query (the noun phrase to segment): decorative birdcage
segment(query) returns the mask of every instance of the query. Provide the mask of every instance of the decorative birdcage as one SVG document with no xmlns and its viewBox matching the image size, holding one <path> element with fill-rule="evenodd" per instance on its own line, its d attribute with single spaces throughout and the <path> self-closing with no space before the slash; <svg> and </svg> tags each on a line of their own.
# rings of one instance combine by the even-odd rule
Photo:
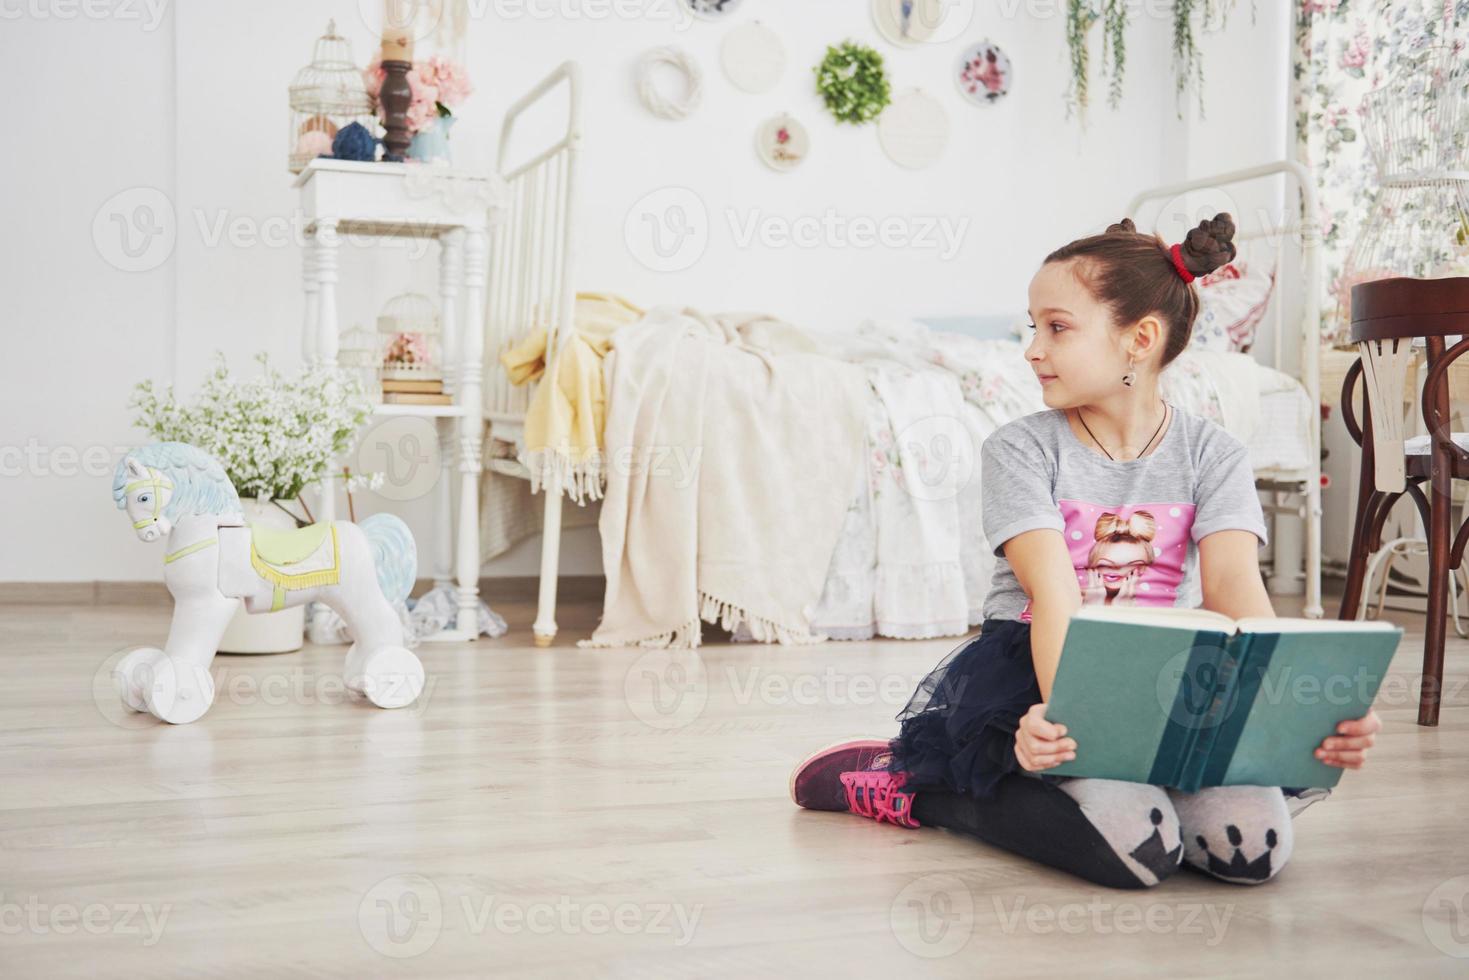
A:
<svg viewBox="0 0 1469 980">
<path fill-rule="evenodd" d="M 429 298 L 420 293 L 408 292 L 394 297 L 386 303 L 377 319 L 382 379 L 400 381 L 442 381 L 442 352 L 441 333 L 436 308 Z"/>
<path fill-rule="evenodd" d="M 1469 129 L 1463 122 L 1469 115 L 1469 57 L 1447 45 L 1432 45 L 1413 56 L 1389 82 L 1365 95 L 1362 104 L 1362 133 L 1378 173 L 1378 186 L 1370 213 L 1348 255 L 1337 288 L 1338 331 L 1344 336 L 1350 327 L 1350 294 L 1353 284 L 1391 277 L 1435 278 L 1469 274 Z"/>
<path fill-rule="evenodd" d="M 325 34 L 316 40 L 312 62 L 299 71 L 289 89 L 291 116 L 289 136 L 289 170 L 298 174 L 313 158 L 332 154 L 332 143 L 340 129 L 354 122 L 361 123 L 371 133 L 375 132 L 376 121 L 360 68 L 354 63 L 350 41 L 337 34 L 334 20 L 329 22 Z"/>
<path fill-rule="evenodd" d="M 337 357 L 339 367 L 358 380 L 370 399 L 378 402 L 382 395 L 379 374 L 381 363 L 381 349 L 378 332 L 358 324 L 342 334 Z"/>
</svg>

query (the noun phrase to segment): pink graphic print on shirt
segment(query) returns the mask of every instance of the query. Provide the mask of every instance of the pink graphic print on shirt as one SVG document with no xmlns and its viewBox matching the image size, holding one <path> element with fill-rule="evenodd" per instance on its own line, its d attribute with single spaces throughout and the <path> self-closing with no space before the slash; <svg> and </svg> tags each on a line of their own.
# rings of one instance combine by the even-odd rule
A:
<svg viewBox="0 0 1469 980">
<path fill-rule="evenodd" d="M 1057 503 L 1065 525 L 1064 535 L 1084 604 L 1173 606 L 1176 602 L 1178 587 L 1182 583 L 1195 507 L 1192 503 L 1172 502 L 1107 505 L 1061 498 Z M 1024 622 L 1031 622 L 1029 601 L 1019 617 Z"/>
</svg>

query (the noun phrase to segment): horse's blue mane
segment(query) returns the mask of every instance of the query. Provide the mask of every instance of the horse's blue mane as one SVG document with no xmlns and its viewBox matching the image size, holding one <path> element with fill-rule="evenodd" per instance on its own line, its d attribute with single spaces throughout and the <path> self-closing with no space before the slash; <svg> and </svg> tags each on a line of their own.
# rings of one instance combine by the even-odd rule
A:
<svg viewBox="0 0 1469 980">
<path fill-rule="evenodd" d="M 180 515 L 241 513 L 241 505 L 235 489 L 217 460 L 209 454 L 187 443 L 175 442 L 161 442 L 132 450 L 117 464 L 111 492 L 118 509 L 126 508 L 125 486 L 131 481 L 126 466 L 128 459 L 134 459 L 145 466 L 165 473 L 174 486 L 163 516 L 174 522 Z"/>
</svg>

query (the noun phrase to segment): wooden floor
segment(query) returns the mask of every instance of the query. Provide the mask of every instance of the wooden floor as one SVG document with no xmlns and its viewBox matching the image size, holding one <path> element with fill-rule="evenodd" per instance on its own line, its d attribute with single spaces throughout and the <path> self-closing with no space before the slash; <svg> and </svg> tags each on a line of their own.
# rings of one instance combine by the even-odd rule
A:
<svg viewBox="0 0 1469 980">
<path fill-rule="evenodd" d="M 1428 730 L 1414 724 L 1422 617 L 1390 611 L 1408 630 L 1379 710 L 1387 726 L 1367 770 L 1347 774 L 1335 795 L 1299 816 L 1292 864 L 1266 886 L 1233 886 L 1184 871 L 1150 892 L 1107 891 L 942 830 L 900 831 L 847 816 L 798 811 L 786 796 L 789 769 L 811 749 L 849 735 L 887 735 L 913 683 L 958 641 L 878 642 L 779 649 L 711 641 L 697 657 L 575 648 L 596 622 L 596 602 L 565 604 L 556 648 L 545 652 L 530 645 L 530 604 L 490 601 L 516 628 L 502 640 L 422 649 L 431 685 L 418 706 L 388 713 L 340 697 L 341 648 L 309 648 L 295 655 L 217 658 L 218 700 L 200 723 L 171 728 L 119 710 L 106 671 L 125 645 L 162 641 L 166 607 L 0 608 L 7 681 L 0 696 L 0 975 L 9 977 L 392 976 L 1042 976 L 1131 975 L 1464 976 L 1469 970 L 1469 781 L 1469 643 L 1451 635 L 1443 724 Z M 1300 608 L 1289 598 L 1276 600 L 1282 615 Z"/>
</svg>

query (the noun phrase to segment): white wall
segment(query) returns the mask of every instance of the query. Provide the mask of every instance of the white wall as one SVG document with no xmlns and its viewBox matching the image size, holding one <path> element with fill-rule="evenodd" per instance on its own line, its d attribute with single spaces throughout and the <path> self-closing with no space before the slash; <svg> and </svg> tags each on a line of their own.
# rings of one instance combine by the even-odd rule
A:
<svg viewBox="0 0 1469 980">
<path fill-rule="evenodd" d="M 572 10 L 548 19 L 497 15 L 523 7 L 475 3 L 463 52 L 478 87 L 453 135 L 459 164 L 489 165 L 503 109 L 561 59 L 579 59 L 588 83 L 579 287 L 617 291 L 644 305 L 678 301 L 709 309 L 760 308 L 813 328 L 850 329 L 865 317 L 1023 310 L 1026 282 L 1045 252 L 1117 218 L 1133 192 L 1144 186 L 1281 155 L 1288 16 L 1265 11 L 1253 29 L 1243 7 L 1226 34 L 1206 37 L 1209 118 L 1204 124 L 1175 118 L 1167 18 L 1138 17 L 1129 36 L 1126 99 L 1117 113 L 1096 99 L 1086 130 L 1063 118 L 1068 71 L 1060 3 L 982 4 L 959 41 L 900 51 L 880 41 L 859 0 L 746 1 L 738 20 L 756 16 L 785 37 L 791 61 L 779 90 L 759 97 L 734 91 L 717 66 L 723 23 L 676 27 L 651 0 L 648 17 L 617 20 L 560 0 L 530 0 L 534 10 Z M 147 376 L 192 391 L 216 349 L 239 371 L 262 348 L 289 367 L 298 360 L 301 297 L 294 194 L 286 168 L 286 86 L 330 16 L 352 40 L 359 63 L 371 55 L 372 39 L 355 2 L 172 3 L 149 25 L 152 8 L 139 3 L 63 20 L 67 0 L 21 6 L 4 1 L 2 75 L 12 88 L 41 93 L 45 108 L 15 113 L 0 188 L 11 233 L 0 246 L 13 370 L 0 398 L 5 471 L 0 506 L 10 523 L 0 580 L 145 580 L 158 576 L 158 554 L 139 545 L 108 499 L 114 451 L 139 440 L 125 407 L 131 384 Z M 954 133 L 945 159 L 922 173 L 903 171 L 884 157 L 874 129 L 837 126 L 812 94 L 812 69 L 828 43 L 847 37 L 875 44 L 885 55 L 897 90 L 921 86 L 947 106 Z M 930 216 L 968 229 L 952 257 L 925 248 L 739 247 L 728 220 L 820 218 L 830 210 L 841 219 Z M 628 210 L 648 192 L 671 185 L 693 189 L 711 215 L 708 250 L 690 269 L 662 274 L 640 264 L 623 237 Z M 643 50 L 670 42 L 688 48 L 705 67 L 705 102 L 694 118 L 676 123 L 653 118 L 636 101 L 631 67 Z M 344 255 L 340 300 L 342 323 L 370 322 L 384 299 L 411 284 L 430 291 L 437 278 L 433 257 L 413 267 L 401 249 L 361 248 Z M 177 240 L 155 239 L 146 271 L 123 272 L 107 202 L 120 192 L 130 214 L 145 186 L 161 192 Z M 999 106 L 971 107 L 959 97 L 948 75 L 964 43 L 987 37 L 1002 45 L 1015 65 L 1014 89 Z M 752 132 L 759 121 L 783 109 L 805 121 L 814 142 L 810 160 L 795 174 L 774 175 L 754 157 Z M 601 571 L 595 533 L 588 529 L 566 536 L 563 569 L 568 575 Z M 486 569 L 487 574 L 525 574 L 534 568 L 532 541 Z M 425 543 L 429 527 L 426 501 L 402 509 Z M 90 467 L 67 465 L 66 449 L 94 448 Z"/>
</svg>

